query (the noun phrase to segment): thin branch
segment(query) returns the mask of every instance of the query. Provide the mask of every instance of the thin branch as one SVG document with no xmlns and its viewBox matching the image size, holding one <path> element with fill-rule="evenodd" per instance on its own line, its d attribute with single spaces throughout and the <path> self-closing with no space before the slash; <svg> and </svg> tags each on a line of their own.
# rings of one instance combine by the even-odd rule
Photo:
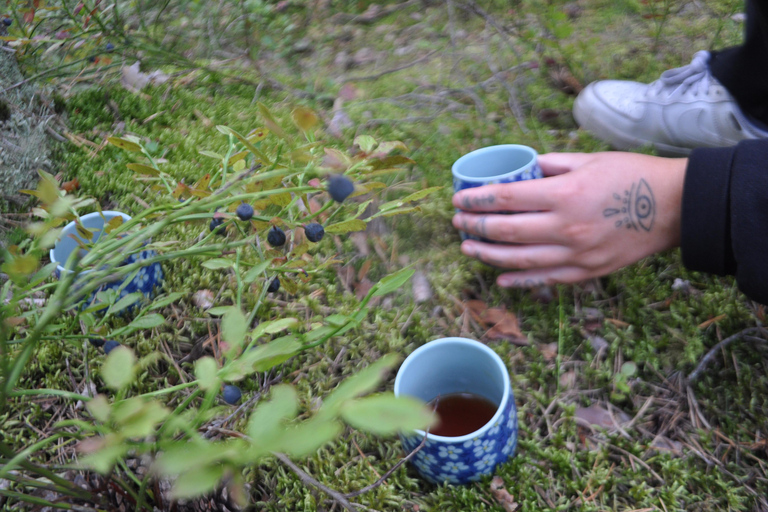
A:
<svg viewBox="0 0 768 512">
<path fill-rule="evenodd" d="M 764 342 L 768 341 L 760 338 L 753 338 L 751 335 L 763 332 L 761 327 L 752 327 L 746 329 L 727 338 L 717 344 L 704 356 L 695 370 L 688 375 L 687 380 L 690 383 L 696 380 L 714 358 L 717 353 L 731 343 L 743 337 L 750 336 L 750 341 L 760 340 Z"/>
<path fill-rule="evenodd" d="M 330 496 L 350 512 L 357 512 L 357 509 L 353 505 L 343 494 L 324 485 L 305 472 L 294 463 L 290 459 L 285 453 L 273 452 L 273 455 L 290 469 L 293 473 L 297 475 L 304 485 L 310 485 L 322 491 Z"/>
<path fill-rule="evenodd" d="M 346 494 L 345 497 L 352 498 L 361 495 L 370 491 L 381 485 L 390 475 L 410 459 L 423 448 L 427 439 L 426 434 L 419 445 L 415 448 L 405 457 L 398 462 L 375 482 L 361 489 Z"/>
<path fill-rule="evenodd" d="M 356 81 L 372 81 L 388 74 L 394 73 L 414 66 L 430 59 L 439 50 L 434 50 L 411 62 L 371 75 L 356 77 L 350 77 L 346 79 L 347 82 Z"/>
</svg>

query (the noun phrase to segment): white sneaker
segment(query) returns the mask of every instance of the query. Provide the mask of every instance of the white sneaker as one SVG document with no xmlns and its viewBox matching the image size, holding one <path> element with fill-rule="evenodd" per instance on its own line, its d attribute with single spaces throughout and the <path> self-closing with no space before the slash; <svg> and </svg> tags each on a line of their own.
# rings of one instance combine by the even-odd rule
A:
<svg viewBox="0 0 768 512">
<path fill-rule="evenodd" d="M 598 81 L 590 84 L 580 93 L 574 104 L 573 114 L 579 125 L 618 149 L 625 150 L 651 144 L 660 154 L 668 156 L 685 156 L 695 147 L 721 147 L 734 145 L 742 140 L 768 137 L 768 132 L 757 127 L 743 114 L 730 94 L 711 74 L 708 67 L 709 52 L 699 51 L 688 66 L 665 71 L 658 80 L 650 84 L 613 80 Z"/>
</svg>

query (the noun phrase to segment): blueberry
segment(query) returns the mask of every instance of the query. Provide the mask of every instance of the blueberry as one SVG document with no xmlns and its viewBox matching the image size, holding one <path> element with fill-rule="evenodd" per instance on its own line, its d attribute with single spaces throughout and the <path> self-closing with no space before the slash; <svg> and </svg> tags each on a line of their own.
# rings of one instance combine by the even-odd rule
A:
<svg viewBox="0 0 768 512">
<path fill-rule="evenodd" d="M 222 394 L 223 398 L 226 403 L 231 405 L 235 405 L 241 400 L 242 396 L 241 390 L 237 386 L 231 385 L 225 385 Z"/>
<path fill-rule="evenodd" d="M 273 226 L 269 231 L 267 236 L 267 240 L 269 244 L 273 247 L 280 247 L 284 245 L 286 241 L 286 236 L 283 230 L 277 226 Z"/>
<path fill-rule="evenodd" d="M 114 349 L 120 346 L 120 345 L 121 344 L 114 340 L 109 340 L 104 343 L 104 351 L 107 355 L 108 354 Z"/>
<path fill-rule="evenodd" d="M 105 340 L 101 338 L 89 338 L 89 342 L 96 348 L 100 348 L 105 345 Z"/>
<path fill-rule="evenodd" d="M 310 242 L 318 242 L 323 239 L 324 233 L 324 229 L 322 225 L 318 223 L 311 223 L 304 226 L 304 229 L 306 237 Z"/>
<path fill-rule="evenodd" d="M 10 18 L 3 18 L 2 23 L 7 27 L 12 25 L 12 19 Z"/>
<path fill-rule="evenodd" d="M 209 227 L 210 231 L 215 232 L 215 234 L 222 236 L 226 236 L 226 229 L 223 225 L 225 219 L 219 218 L 213 218 L 210 223 Z"/>
<path fill-rule="evenodd" d="M 114 46 L 111 42 L 106 44 L 106 51 L 110 52 L 114 50 Z"/>
<path fill-rule="evenodd" d="M 94 56 L 90 56 L 89 55 L 88 60 L 91 63 L 95 63 L 96 61 L 96 57 Z"/>
<path fill-rule="evenodd" d="M 280 287 L 280 282 L 278 277 L 275 277 L 270 283 L 268 287 L 267 291 L 271 293 L 274 293 L 278 291 Z"/>
<path fill-rule="evenodd" d="M 242 203 L 237 207 L 236 212 L 237 215 L 241 220 L 246 221 L 250 220 L 254 214 L 254 210 L 252 206 L 246 203 Z"/>
<path fill-rule="evenodd" d="M 343 202 L 347 197 L 353 193 L 354 189 L 354 185 L 350 179 L 343 175 L 331 175 L 329 178 L 328 192 L 335 201 L 339 202 Z"/>
</svg>

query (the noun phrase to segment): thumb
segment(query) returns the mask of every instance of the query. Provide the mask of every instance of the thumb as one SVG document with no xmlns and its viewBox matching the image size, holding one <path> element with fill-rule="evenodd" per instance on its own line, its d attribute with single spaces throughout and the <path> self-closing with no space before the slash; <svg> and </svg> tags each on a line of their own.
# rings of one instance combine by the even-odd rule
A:
<svg viewBox="0 0 768 512">
<path fill-rule="evenodd" d="M 546 153 L 538 156 L 538 161 L 542 168 L 544 176 L 550 176 L 562 174 L 570 172 L 586 163 L 593 158 L 593 155 L 586 153 Z"/>
</svg>

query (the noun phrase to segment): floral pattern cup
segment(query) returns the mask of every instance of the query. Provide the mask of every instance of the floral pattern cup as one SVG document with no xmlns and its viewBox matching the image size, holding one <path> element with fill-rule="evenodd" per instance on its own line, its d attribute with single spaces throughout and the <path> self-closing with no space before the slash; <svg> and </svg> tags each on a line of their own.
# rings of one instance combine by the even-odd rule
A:
<svg viewBox="0 0 768 512">
<path fill-rule="evenodd" d="M 117 300 L 131 293 L 138 292 L 151 299 L 164 280 L 164 274 L 160 263 L 154 263 L 147 266 L 141 267 L 128 283 L 121 279 L 106 284 L 101 287 L 100 291 L 111 290 L 109 289 L 119 290 Z M 75 236 L 82 239 L 78 234 L 75 223 L 71 222 L 64 229 L 58 241 L 50 252 L 50 261 L 59 263 L 55 271 L 57 278 L 67 271 L 64 267 L 71 253 L 76 250 L 80 250 L 80 246 L 69 235 Z M 87 214 L 79 218 L 85 228 L 95 230 L 92 240 L 97 241 L 105 224 L 115 217 L 122 217 L 124 223 L 132 218 L 124 213 L 113 211 L 104 211 Z M 157 254 L 151 250 L 143 250 L 143 251 L 129 255 L 123 263 L 125 265 L 152 258 Z M 82 282 L 91 270 L 82 270 L 78 279 Z M 95 293 L 86 303 L 91 304 L 95 299 Z"/>
<path fill-rule="evenodd" d="M 464 155 L 454 162 L 452 169 L 454 192 L 458 192 L 465 189 L 491 184 L 509 183 L 526 180 L 542 178 L 543 176 L 541 168 L 538 162 L 538 153 L 534 149 L 523 145 L 507 144 L 481 148 Z M 492 243 L 493 241 L 469 235 L 461 231 L 462 240 L 469 238 Z"/>
<path fill-rule="evenodd" d="M 412 459 L 414 466 L 424 478 L 433 483 L 467 484 L 493 472 L 496 467 L 514 455 L 517 443 L 517 412 L 508 372 L 500 357 L 484 344 L 470 339 L 453 337 L 434 340 L 415 350 L 403 363 L 396 376 L 394 392 L 396 396 L 408 395 L 429 402 L 438 396 L 456 393 L 472 393 L 485 397 L 497 405 L 496 413 L 488 423 L 475 432 L 459 437 L 439 436 L 420 430 L 401 434 L 401 439 L 406 451 L 410 452 L 424 442 L 423 446 Z"/>
</svg>

